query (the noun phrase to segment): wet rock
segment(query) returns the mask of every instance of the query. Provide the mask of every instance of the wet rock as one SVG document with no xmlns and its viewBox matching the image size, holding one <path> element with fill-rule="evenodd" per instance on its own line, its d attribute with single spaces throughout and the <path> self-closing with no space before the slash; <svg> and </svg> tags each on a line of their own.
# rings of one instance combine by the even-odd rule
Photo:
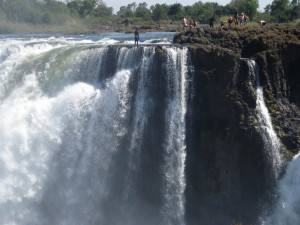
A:
<svg viewBox="0 0 300 225">
<path fill-rule="evenodd" d="M 250 58 L 255 60 L 259 67 L 260 83 L 263 87 L 265 101 L 269 111 L 275 131 L 282 142 L 282 152 L 288 161 L 300 150 L 300 42 L 299 29 L 275 26 L 267 29 L 255 28 L 249 28 L 242 30 L 222 31 L 214 29 L 206 29 L 202 32 L 195 31 L 177 34 L 174 38 L 174 43 L 187 44 L 189 48 L 194 71 L 193 89 L 195 93 L 191 101 L 191 118 L 188 122 L 188 149 L 186 167 L 187 185 L 186 189 L 187 203 L 186 215 L 188 224 L 215 224 L 219 225 L 231 224 L 233 220 L 240 221 L 246 224 L 258 224 L 262 212 L 268 202 L 273 198 L 274 190 L 274 184 L 269 178 L 272 171 L 265 155 L 262 137 L 259 131 L 256 116 L 256 107 L 255 78 L 249 77 L 249 68 L 244 58 Z"/>
</svg>

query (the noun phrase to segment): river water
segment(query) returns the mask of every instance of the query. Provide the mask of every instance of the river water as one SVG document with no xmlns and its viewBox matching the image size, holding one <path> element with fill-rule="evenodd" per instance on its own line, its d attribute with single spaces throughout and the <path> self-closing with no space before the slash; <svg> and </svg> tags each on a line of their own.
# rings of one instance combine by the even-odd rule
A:
<svg viewBox="0 0 300 225">
<path fill-rule="evenodd" d="M 10 35 L 0 37 L 0 119 L 0 178 L 0 224 L 73 224 L 184 224 L 185 184 L 184 166 L 185 162 L 185 120 L 188 82 L 187 77 L 187 48 L 171 46 L 172 33 L 152 33 L 140 35 L 140 47 L 133 46 L 133 35 L 112 34 L 84 36 Z M 156 67 L 156 48 L 159 44 L 163 50 L 164 66 Z M 159 81 L 159 76 L 164 78 Z"/>
</svg>

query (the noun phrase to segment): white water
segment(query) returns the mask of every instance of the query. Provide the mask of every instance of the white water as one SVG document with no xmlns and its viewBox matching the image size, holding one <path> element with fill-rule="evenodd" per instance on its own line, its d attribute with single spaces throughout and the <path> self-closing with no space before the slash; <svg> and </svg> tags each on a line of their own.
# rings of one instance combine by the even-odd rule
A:
<svg viewBox="0 0 300 225">
<path fill-rule="evenodd" d="M 281 144 L 274 130 L 272 123 L 271 118 L 269 114 L 268 109 L 265 104 L 263 90 L 262 86 L 260 85 L 258 67 L 253 59 L 246 62 L 248 62 L 250 70 L 251 76 L 256 77 L 256 97 L 257 95 L 256 103 L 256 107 L 258 120 L 262 136 L 264 141 L 265 147 L 265 151 L 269 162 L 271 162 L 273 177 L 274 181 L 276 182 L 278 178 L 283 165 L 282 158 L 280 151 L 281 147 Z"/>
<path fill-rule="evenodd" d="M 299 154 L 295 156 L 293 160 L 288 166 L 285 174 L 281 180 L 279 180 L 279 175 L 282 169 L 283 163 L 282 156 L 280 152 L 281 145 L 279 140 L 273 128 L 270 116 L 269 115 L 268 110 L 264 102 L 263 89 L 259 82 L 259 77 L 257 77 L 257 105 L 258 115 L 260 126 L 263 136 L 268 157 L 271 162 L 273 172 L 273 176 L 275 183 L 277 186 L 278 198 L 275 205 L 267 213 L 266 211 L 267 216 L 263 220 L 262 224 L 267 225 L 296 225 L 300 224 L 300 176 L 299 172 L 300 166 L 300 159 Z M 250 66 L 253 74 L 258 74 L 258 69 L 254 61 L 249 61 Z"/>
<path fill-rule="evenodd" d="M 169 214 L 169 217 L 165 224 L 176 224 L 176 221 L 179 221 L 179 224 L 184 224 L 185 203 L 184 192 L 186 183 L 185 180 L 185 165 L 186 153 L 185 134 L 186 130 L 185 127 L 186 121 L 185 119 L 187 107 L 187 93 L 188 87 L 187 74 L 187 48 L 182 49 L 170 48 L 167 51 L 167 62 L 168 70 L 170 73 L 168 77 L 168 99 L 169 99 L 165 117 L 168 136 L 165 144 L 166 148 L 165 158 L 166 164 L 164 167 L 164 173 L 166 177 L 165 190 L 165 203 L 164 210 L 166 214 Z M 171 212 L 176 212 L 176 214 L 171 214 Z"/>
<path fill-rule="evenodd" d="M 132 122 L 133 129 L 130 140 L 128 153 L 129 155 L 129 163 L 128 161 L 129 168 L 125 175 L 126 179 L 122 201 L 126 202 L 130 201 L 131 196 L 131 191 L 134 185 L 132 178 L 133 174 L 137 174 L 136 173 L 141 165 L 139 160 L 137 160 L 141 154 L 141 150 L 142 140 L 148 121 L 149 113 L 153 110 L 151 104 L 151 99 L 149 95 L 149 90 L 146 88 L 149 83 L 148 69 L 152 66 L 153 61 L 153 57 L 155 52 L 153 48 L 146 47 L 142 50 L 144 51 L 143 57 L 141 60 L 141 70 L 139 75 L 138 86 L 136 96 L 137 101 L 135 102 L 133 115 L 135 115 Z M 118 64 L 121 65 L 127 66 L 134 62 L 137 59 L 131 56 L 129 51 L 134 51 L 122 48 L 120 52 L 120 60 Z M 146 57 L 146 55 L 150 55 L 150 57 Z M 126 208 L 122 209 L 126 212 Z"/>
<path fill-rule="evenodd" d="M 292 162 L 288 165 L 285 176 L 280 180 L 278 189 L 279 194 L 279 198 L 272 212 L 271 216 L 268 217 L 264 223 L 266 225 L 295 225 L 299 224 L 300 220 L 300 176 L 299 172 L 300 168 L 300 153 L 294 157 Z"/>
<path fill-rule="evenodd" d="M 131 213 L 132 218 L 108 218 L 113 212 L 107 212 L 108 196 L 119 195 L 113 192 L 111 170 L 118 171 L 126 178 L 125 187 L 118 187 L 122 192 L 122 196 L 115 208 L 122 208 L 125 212 L 135 210 L 126 208 L 135 196 L 129 194 L 136 188 L 131 176 L 140 166 L 139 156 L 143 150 L 140 145 L 147 125 L 148 116 L 154 106 L 148 88 L 150 75 L 148 71 L 155 53 L 154 47 L 143 47 L 142 58 L 137 60 L 138 48 L 121 48 L 118 52 L 118 65 L 117 72 L 103 83 L 99 83 L 98 76 L 103 60 L 107 53 L 108 47 L 92 47 L 96 42 L 52 39 L 19 40 L 9 39 L 1 40 L 0 53 L 0 176 L 0 224 L 32 225 L 49 224 L 104 224 L 108 221 L 113 221 L 117 224 L 134 224 L 135 216 L 144 216 Z M 164 144 L 163 186 L 162 224 L 184 224 L 184 201 L 185 177 L 184 173 L 185 153 L 185 118 L 187 103 L 187 50 L 170 47 L 166 48 L 169 70 L 168 78 L 172 86 L 167 87 L 169 92 L 165 123 L 167 131 Z M 119 171 L 115 156 L 126 149 L 120 149 L 120 141 L 129 135 L 129 144 L 126 154 L 129 158 L 127 171 Z M 136 94 L 131 91 L 131 81 L 138 78 Z M 129 133 L 128 126 L 129 122 L 133 130 Z M 129 120 L 130 113 L 135 116 Z M 143 211 L 147 215 L 147 207 Z M 135 99 L 134 104 L 130 103 Z"/>
</svg>

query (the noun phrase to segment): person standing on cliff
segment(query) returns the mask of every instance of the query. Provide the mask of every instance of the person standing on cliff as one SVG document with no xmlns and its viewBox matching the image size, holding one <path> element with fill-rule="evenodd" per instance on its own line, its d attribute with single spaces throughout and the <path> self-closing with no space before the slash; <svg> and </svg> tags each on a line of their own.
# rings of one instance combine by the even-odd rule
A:
<svg viewBox="0 0 300 225">
<path fill-rule="evenodd" d="M 212 17 L 208 19 L 210 28 L 214 28 L 215 17 L 213 15 Z"/>
<path fill-rule="evenodd" d="M 235 27 L 238 27 L 239 24 L 238 17 L 239 19 L 238 12 L 235 12 L 234 17 L 234 23 Z"/>
<path fill-rule="evenodd" d="M 240 25 L 243 27 L 245 27 L 246 19 L 245 15 L 243 14 L 245 13 L 241 13 L 239 20 L 240 20 Z"/>
<path fill-rule="evenodd" d="M 186 17 L 183 17 L 182 20 L 182 28 L 183 32 L 186 32 L 187 22 L 187 21 Z"/>
<path fill-rule="evenodd" d="M 137 27 L 134 33 L 135 45 L 138 45 L 139 39 L 139 34 L 138 29 Z"/>
<path fill-rule="evenodd" d="M 191 19 L 189 23 L 190 31 L 193 31 L 191 30 L 195 28 L 195 23 L 193 19 Z"/>
<path fill-rule="evenodd" d="M 232 28 L 233 18 L 231 15 L 228 20 L 228 30 L 231 30 Z"/>
<path fill-rule="evenodd" d="M 221 20 L 220 27 L 222 31 L 223 29 L 224 31 L 225 27 L 224 21 Z"/>
</svg>

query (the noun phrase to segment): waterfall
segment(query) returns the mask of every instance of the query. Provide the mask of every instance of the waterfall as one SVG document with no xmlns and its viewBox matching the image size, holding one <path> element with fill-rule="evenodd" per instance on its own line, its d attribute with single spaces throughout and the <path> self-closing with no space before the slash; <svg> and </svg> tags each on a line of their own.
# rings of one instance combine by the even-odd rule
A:
<svg viewBox="0 0 300 225">
<path fill-rule="evenodd" d="M 267 225 L 293 225 L 298 224 L 300 220 L 299 207 L 299 190 L 300 178 L 297 172 L 299 169 L 299 155 L 295 156 L 293 161 L 288 167 L 286 173 L 283 178 L 279 180 L 279 175 L 282 169 L 283 163 L 282 157 L 280 151 L 281 145 L 279 140 L 273 128 L 270 116 L 269 115 L 268 110 L 264 102 L 263 92 L 263 88 L 260 84 L 259 79 L 258 67 L 254 61 L 249 61 L 250 69 L 252 74 L 256 74 L 257 84 L 257 102 L 258 119 L 262 133 L 266 150 L 268 158 L 271 163 L 273 174 L 273 179 L 275 182 L 278 194 L 277 203 L 272 207 L 271 212 L 267 212 L 268 215 L 264 218 L 262 224 Z"/>
<path fill-rule="evenodd" d="M 184 207 L 185 201 L 184 197 L 185 183 L 185 178 L 184 169 L 186 156 L 185 133 L 186 133 L 185 128 L 186 121 L 185 120 L 187 104 L 187 90 L 188 86 L 187 75 L 187 49 L 169 49 L 167 51 L 167 66 L 170 73 L 168 76 L 167 92 L 168 100 L 166 114 L 165 113 L 166 127 L 168 136 L 165 142 L 165 154 L 164 154 L 166 163 L 164 167 L 164 173 L 166 178 L 165 183 L 165 195 L 164 197 L 166 202 L 164 207 L 165 213 L 169 214 L 168 219 L 172 219 L 164 223 L 166 224 L 184 224 Z M 173 215 L 174 210 L 177 215 Z M 180 79 L 173 79 L 177 77 Z"/>
<path fill-rule="evenodd" d="M 265 104 L 263 91 L 263 87 L 260 85 L 260 81 L 258 67 L 254 60 L 249 60 L 248 63 L 250 71 L 250 76 L 256 77 L 256 107 L 259 126 L 263 139 L 265 147 L 265 151 L 269 162 L 271 163 L 272 171 L 272 178 L 276 182 L 279 176 L 282 166 L 283 162 L 282 161 L 282 157 L 280 152 L 281 146 L 280 141 L 277 136 L 274 130 L 272 123 L 271 118 L 269 114 L 268 109 Z"/>
<path fill-rule="evenodd" d="M 187 49 L 170 46 L 161 47 L 164 59 L 161 66 L 157 65 L 159 57 L 155 46 L 145 46 L 139 47 L 95 45 L 79 42 L 52 39 L 42 40 L 30 39 L 28 40 L 5 40 L 0 47 L 0 189 L 0 223 L 17 225 L 64 224 L 129 224 L 165 224 L 184 224 L 185 204 L 184 192 L 185 188 L 186 124 L 188 73 Z"/>
</svg>

